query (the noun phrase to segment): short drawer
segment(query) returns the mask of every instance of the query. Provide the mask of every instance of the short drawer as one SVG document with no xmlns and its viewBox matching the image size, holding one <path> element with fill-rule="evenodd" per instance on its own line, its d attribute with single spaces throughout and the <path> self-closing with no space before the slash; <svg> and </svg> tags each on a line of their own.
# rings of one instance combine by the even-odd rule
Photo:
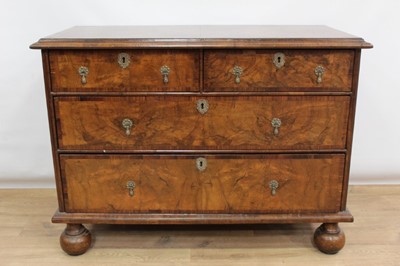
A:
<svg viewBox="0 0 400 266">
<path fill-rule="evenodd" d="M 204 52 L 204 90 L 207 91 L 351 91 L 354 54 L 353 50 L 257 50 L 208 50 Z"/>
<path fill-rule="evenodd" d="M 55 102 L 59 149 L 67 150 L 189 150 L 193 149 L 202 150 L 297 150 L 344 149 L 346 141 L 347 121 L 350 97 L 346 96 L 273 96 L 207 97 L 167 96 L 115 97 L 83 97 L 56 97 Z"/>
<path fill-rule="evenodd" d="M 52 90 L 58 92 L 99 92 L 111 91 L 115 92 L 136 91 L 199 91 L 200 78 L 199 67 L 199 62 L 200 55 L 198 51 L 192 50 L 56 50 L 50 52 L 49 56 L 51 72 Z"/>
<path fill-rule="evenodd" d="M 66 212 L 127 213 L 156 213 L 288 213 L 313 212 L 339 212 L 340 206 L 344 161 L 344 155 L 309 155 L 284 155 L 212 156 L 208 155 L 190 156 L 144 156 L 118 155 L 112 156 L 94 155 L 90 156 L 60 155 Z"/>
</svg>

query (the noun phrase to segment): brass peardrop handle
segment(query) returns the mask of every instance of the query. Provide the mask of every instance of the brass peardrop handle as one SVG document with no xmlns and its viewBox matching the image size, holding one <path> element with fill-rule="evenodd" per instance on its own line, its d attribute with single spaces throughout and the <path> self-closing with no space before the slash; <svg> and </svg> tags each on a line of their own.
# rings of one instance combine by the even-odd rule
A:
<svg viewBox="0 0 400 266">
<path fill-rule="evenodd" d="M 169 78 L 170 68 L 166 65 L 165 65 L 161 67 L 160 70 L 161 73 L 163 77 L 163 83 L 165 84 L 169 83 Z"/>
<path fill-rule="evenodd" d="M 132 197 L 134 196 L 134 190 L 136 186 L 135 182 L 131 180 L 129 182 L 128 180 L 126 187 L 129 191 L 129 196 Z"/>
<path fill-rule="evenodd" d="M 271 195 L 274 196 L 276 195 L 277 190 L 279 186 L 279 182 L 275 180 L 271 180 L 269 183 L 269 186 L 271 190 Z"/>
<path fill-rule="evenodd" d="M 78 72 L 81 77 L 81 82 L 82 84 L 86 84 L 87 83 L 87 79 L 86 76 L 88 75 L 89 71 L 90 70 L 86 67 L 82 66 L 80 66 L 78 70 Z"/>
<path fill-rule="evenodd" d="M 123 118 L 122 124 L 121 122 L 123 128 L 125 129 L 125 134 L 128 136 L 132 135 L 131 134 L 131 128 L 132 128 L 134 123 L 133 122 L 131 119 L 127 118 L 125 118 L 124 120 Z"/>
<path fill-rule="evenodd" d="M 243 69 L 239 66 L 236 65 L 232 70 L 232 73 L 235 77 L 235 82 L 236 84 L 240 84 L 241 81 L 240 78 L 243 73 Z"/>
<path fill-rule="evenodd" d="M 278 118 L 274 118 L 271 120 L 271 124 L 273 128 L 273 133 L 276 137 L 279 133 L 279 128 L 280 128 L 282 123 L 280 119 Z"/>
<path fill-rule="evenodd" d="M 317 76 L 317 83 L 319 83 L 317 84 L 322 83 L 323 73 L 324 75 L 325 69 L 321 66 L 317 66 L 314 71 L 316 76 Z"/>
</svg>

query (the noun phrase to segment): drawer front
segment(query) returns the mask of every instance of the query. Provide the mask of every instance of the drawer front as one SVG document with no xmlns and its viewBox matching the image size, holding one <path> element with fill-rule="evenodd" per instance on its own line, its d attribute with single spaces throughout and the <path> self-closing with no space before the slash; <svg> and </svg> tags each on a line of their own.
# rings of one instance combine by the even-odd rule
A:
<svg viewBox="0 0 400 266">
<path fill-rule="evenodd" d="M 66 207 L 67 212 L 88 212 L 111 213 L 126 212 L 205 213 L 278 213 L 321 212 L 338 212 L 340 208 L 344 155 L 259 155 L 237 156 L 202 156 L 203 163 L 200 171 L 197 156 L 134 156 L 127 155 L 111 156 L 94 155 L 90 156 L 61 155 L 61 165 Z"/>
<path fill-rule="evenodd" d="M 193 149 L 240 150 L 262 149 L 266 150 L 321 149 L 345 149 L 347 122 L 350 97 L 346 96 L 258 96 L 220 97 L 150 96 L 141 97 L 56 97 L 55 104 L 60 149 L 106 150 L 189 150 Z M 203 114 L 197 109 L 202 106 L 209 109 Z"/>
<path fill-rule="evenodd" d="M 194 50 L 96 50 L 70 50 L 66 51 L 62 50 L 50 51 L 49 53 L 52 85 L 52 91 L 80 92 L 113 91 L 121 92 L 128 91 L 199 91 L 199 83 L 200 79 L 199 66 L 199 52 Z"/>
<path fill-rule="evenodd" d="M 212 50 L 204 52 L 204 86 L 205 91 L 351 91 L 354 52 L 350 50 L 287 50 L 283 51 L 265 50 Z"/>
</svg>

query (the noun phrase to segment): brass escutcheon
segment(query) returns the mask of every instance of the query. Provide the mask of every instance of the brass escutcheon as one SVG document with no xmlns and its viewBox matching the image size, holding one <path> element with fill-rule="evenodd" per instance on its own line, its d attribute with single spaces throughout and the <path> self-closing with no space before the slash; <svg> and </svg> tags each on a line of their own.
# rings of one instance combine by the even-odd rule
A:
<svg viewBox="0 0 400 266">
<path fill-rule="evenodd" d="M 129 54 L 125 53 L 119 53 L 118 56 L 118 61 L 117 59 L 119 66 L 120 64 L 120 67 L 124 69 L 128 67 L 130 63 L 130 58 Z"/>
<path fill-rule="evenodd" d="M 207 166 L 207 162 L 206 158 L 200 157 L 196 159 L 196 168 L 201 172 L 205 170 L 206 170 Z"/>
<path fill-rule="evenodd" d="M 283 53 L 279 52 L 277 53 L 275 53 L 273 57 L 273 62 L 276 68 L 280 69 L 280 68 L 284 66 L 285 62 L 285 55 Z"/>
<path fill-rule="evenodd" d="M 196 104 L 196 107 L 198 111 L 200 114 L 204 114 L 208 111 L 209 107 L 209 104 L 207 100 L 205 99 L 199 99 Z"/>
<path fill-rule="evenodd" d="M 129 191 L 130 198 L 131 197 L 135 196 L 134 195 L 134 190 L 136 186 L 135 182 L 131 180 L 129 182 L 128 180 L 126 187 Z"/>
<path fill-rule="evenodd" d="M 89 71 L 88 67 L 80 66 L 78 70 L 78 72 L 81 77 L 81 82 L 82 84 L 86 84 L 87 82 L 87 80 L 86 76 L 88 75 Z"/>
<path fill-rule="evenodd" d="M 279 185 L 278 181 L 274 180 L 272 180 L 269 182 L 269 186 L 271 190 L 271 195 L 274 196 L 276 195 L 277 190 L 279 186 Z"/>
</svg>

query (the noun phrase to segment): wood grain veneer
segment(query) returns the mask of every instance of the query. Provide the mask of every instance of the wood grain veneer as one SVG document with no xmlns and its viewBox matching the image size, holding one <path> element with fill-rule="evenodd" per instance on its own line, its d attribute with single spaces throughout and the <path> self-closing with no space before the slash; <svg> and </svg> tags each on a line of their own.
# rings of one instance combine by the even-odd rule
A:
<svg viewBox="0 0 400 266">
<path fill-rule="evenodd" d="M 333 149 L 344 149 L 346 141 L 347 120 L 350 98 L 346 96 L 268 96 L 216 97 L 160 96 L 140 97 L 55 97 L 56 116 L 58 128 L 59 147 L 63 150 L 73 149 L 96 150 L 190 150 L 200 149 L 205 150 L 257 150 L 261 149 L 268 150 L 288 150 L 299 149 L 310 150 Z M 196 102 L 200 99 L 208 99 L 209 109 L 203 116 L 196 110 Z M 126 117 L 134 121 L 130 136 L 126 135 L 121 123 Z M 272 118 L 279 118 L 282 122 L 278 135 L 274 135 L 274 129 L 271 124 Z"/>
<path fill-rule="evenodd" d="M 129 91 L 199 91 L 199 82 L 200 78 L 199 69 L 199 50 L 167 50 L 94 50 L 90 51 L 80 50 L 75 51 L 67 50 L 58 50 L 49 52 L 49 58 L 51 70 L 52 85 L 53 91 L 57 92 L 92 91 L 98 92 L 105 91 L 119 91 L 117 92 Z M 122 69 L 118 63 L 118 54 L 123 53 L 128 54 L 130 63 L 126 68 Z M 77 70 L 81 66 L 86 66 L 89 70 L 87 77 L 88 82 L 85 84 L 81 84 L 81 77 Z M 169 66 L 170 71 L 168 84 L 164 84 L 160 68 L 165 65 Z"/>
<path fill-rule="evenodd" d="M 82 156 L 64 155 L 60 157 L 66 198 L 66 211 L 82 213 L 189 213 L 257 213 L 336 212 L 340 211 L 340 196 L 342 189 L 341 181 L 344 163 L 344 155 L 317 155 L 290 155 L 204 156 L 207 160 L 207 168 L 201 172 L 196 169 L 196 156 L 131 156 L 127 155 L 111 156 Z M 280 185 L 275 195 L 272 195 L 269 183 L 273 180 L 278 181 Z M 132 198 L 126 185 L 129 180 L 134 180 L 136 184 Z"/>
<path fill-rule="evenodd" d="M 205 91 L 350 91 L 352 83 L 352 74 L 354 51 L 350 50 L 256 50 L 249 49 L 240 50 L 206 50 L 204 57 L 205 71 L 204 75 L 205 85 Z M 284 66 L 280 68 L 276 67 L 273 62 L 275 53 L 283 53 Z M 235 83 L 235 77 L 232 73 L 233 66 L 240 66 L 243 70 L 239 84 Z M 325 70 L 323 77 L 323 82 L 318 83 L 317 78 L 314 71 L 317 66 L 323 66 Z"/>
</svg>

